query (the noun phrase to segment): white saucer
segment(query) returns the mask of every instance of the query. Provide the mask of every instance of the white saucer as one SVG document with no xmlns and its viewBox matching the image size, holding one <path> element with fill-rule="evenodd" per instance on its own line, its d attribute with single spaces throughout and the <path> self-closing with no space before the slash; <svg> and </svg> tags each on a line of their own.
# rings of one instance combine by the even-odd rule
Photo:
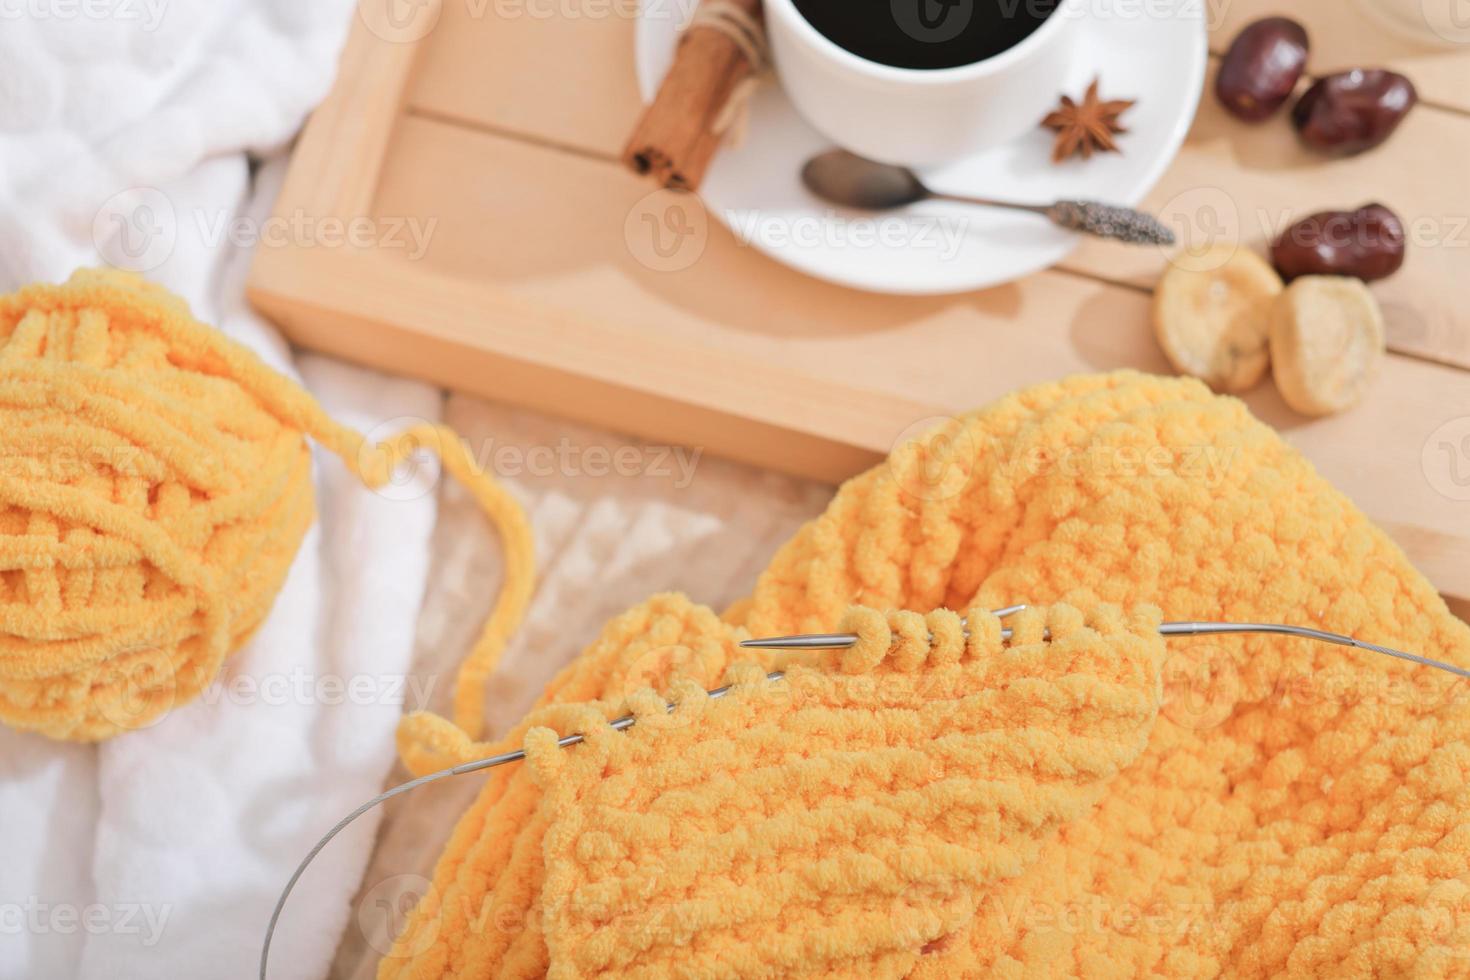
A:
<svg viewBox="0 0 1470 980">
<path fill-rule="evenodd" d="M 1007 282 L 1057 263 L 1075 247 L 1079 238 L 1029 214 L 928 200 L 893 213 L 871 214 L 834 208 L 807 192 L 799 181 L 799 168 L 807 158 L 831 145 L 793 109 L 776 83 L 765 83 L 753 97 L 744 141 L 720 149 L 700 190 L 705 206 L 744 242 L 809 275 L 843 285 L 887 293 L 929 294 L 965 291 Z M 1051 133 L 1041 127 L 1014 142 L 922 174 L 933 188 L 1027 202 L 1048 202 L 1061 198 L 1090 198 L 1129 206 L 1139 203 L 1174 158 L 1192 122 L 1203 85 L 1207 59 L 1205 6 L 1195 0 L 1176 0 L 1136 6 L 1094 5 L 1077 43 L 1078 53 L 1067 78 L 1058 80 L 1057 90 L 1079 99 L 1094 76 L 1101 78 L 1101 97 L 1138 99 L 1122 120 L 1130 132 L 1120 137 L 1121 154 L 1104 154 L 1055 166 L 1050 163 Z M 665 0 L 643 0 L 636 35 L 636 64 L 642 97 L 649 101 L 672 60 L 678 29 Z"/>
</svg>

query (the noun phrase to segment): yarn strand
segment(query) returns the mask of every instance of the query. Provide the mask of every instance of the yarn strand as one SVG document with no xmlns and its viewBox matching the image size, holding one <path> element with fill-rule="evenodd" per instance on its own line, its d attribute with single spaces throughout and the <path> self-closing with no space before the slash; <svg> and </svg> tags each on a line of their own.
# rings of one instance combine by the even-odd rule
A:
<svg viewBox="0 0 1470 980">
<path fill-rule="evenodd" d="M 453 430 L 425 422 L 372 446 L 363 435 L 333 419 L 309 393 L 220 332 L 197 321 L 182 300 L 136 277 L 112 270 L 80 270 L 63 286 L 33 285 L 0 300 L 0 493 L 0 723 L 62 739 L 94 742 L 152 724 L 168 710 L 197 696 L 267 614 L 314 513 L 308 436 L 336 456 L 368 487 L 378 489 L 419 448 L 435 451 L 447 472 L 467 488 L 499 536 L 505 557 L 504 584 L 480 635 L 458 672 L 452 714 L 458 741 L 470 744 L 484 728 L 484 686 L 530 602 L 534 562 L 531 530 L 519 505 L 477 462 Z M 439 722 L 406 719 L 405 745 L 414 743 L 413 731 Z"/>
</svg>

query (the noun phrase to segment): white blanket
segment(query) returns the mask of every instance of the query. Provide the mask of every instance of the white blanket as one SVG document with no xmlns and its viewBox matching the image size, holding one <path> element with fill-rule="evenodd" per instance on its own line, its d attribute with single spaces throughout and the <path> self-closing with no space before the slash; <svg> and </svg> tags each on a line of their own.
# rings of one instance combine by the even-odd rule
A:
<svg viewBox="0 0 1470 980">
<path fill-rule="evenodd" d="M 379 495 L 361 489 L 335 460 L 318 458 L 319 524 L 312 530 L 266 625 L 205 696 L 146 730 L 95 747 L 63 744 L 0 729 L 0 978 L 250 977 L 269 910 L 289 871 L 325 826 L 378 788 L 393 761 L 393 726 L 413 691 L 405 685 L 435 514 L 434 493 Z M 65 279 L 75 267 L 106 261 L 143 272 L 185 296 L 201 319 L 217 325 L 305 383 L 337 417 L 367 429 L 388 418 L 437 418 L 442 397 L 433 389 L 311 357 L 294 360 L 276 332 L 245 308 L 242 295 L 250 227 L 268 214 L 286 143 L 329 86 L 354 8 L 348 0 L 0 0 L 0 288 Z M 283 934 L 272 976 L 323 977 L 368 855 L 374 825 L 371 819 L 326 855 L 298 891 L 294 907 L 312 926 Z M 246 234 L 220 234 L 241 216 Z M 250 157 L 273 160 L 252 177 Z"/>
<path fill-rule="evenodd" d="M 392 732 L 403 708 L 446 707 L 455 667 L 487 612 L 500 578 L 499 549 L 466 495 L 423 468 L 415 485 L 377 494 L 360 489 L 335 459 L 318 457 L 319 516 L 264 627 L 201 699 L 102 747 L 70 745 L 0 729 L 0 979 L 254 977 L 262 932 L 279 889 L 318 834 L 381 787 L 393 764 Z M 283 176 L 285 143 L 329 85 L 354 6 L 345 0 L 0 0 L 0 288 L 67 277 L 74 268 L 103 261 L 140 270 L 185 296 L 195 311 L 303 382 L 335 416 L 366 431 L 441 414 L 440 392 L 291 350 L 241 299 L 250 249 Z M 717 607 L 747 592 L 774 548 L 826 502 L 827 490 L 668 447 L 652 446 L 462 396 L 451 400 L 449 419 L 528 507 L 536 533 L 539 587 L 526 624 L 513 640 L 489 693 L 490 727 L 502 731 L 521 715 L 547 679 L 616 613 L 653 592 L 677 587 Z M 379 814 L 371 813 L 324 852 L 295 892 L 272 951 L 272 978 L 369 977 L 418 892 L 446 833 L 479 783 L 471 778 L 395 800 L 374 853 Z M 436 527 L 437 487 L 446 493 Z"/>
</svg>

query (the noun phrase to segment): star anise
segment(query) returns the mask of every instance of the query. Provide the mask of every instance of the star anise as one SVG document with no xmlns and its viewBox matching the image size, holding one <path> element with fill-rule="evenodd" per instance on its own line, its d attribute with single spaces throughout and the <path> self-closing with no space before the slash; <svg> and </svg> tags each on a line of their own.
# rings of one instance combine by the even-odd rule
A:
<svg viewBox="0 0 1470 980">
<path fill-rule="evenodd" d="M 1098 96 L 1099 81 L 1095 78 L 1090 85 L 1082 102 L 1078 103 L 1068 96 L 1062 95 L 1060 107 L 1047 115 L 1041 124 L 1057 133 L 1052 154 L 1052 163 L 1058 163 L 1078 153 L 1085 159 L 1089 159 L 1095 150 L 1105 152 L 1120 152 L 1113 137 L 1127 131 L 1119 122 L 1119 117 L 1135 104 L 1135 100 L 1100 100 Z"/>
</svg>

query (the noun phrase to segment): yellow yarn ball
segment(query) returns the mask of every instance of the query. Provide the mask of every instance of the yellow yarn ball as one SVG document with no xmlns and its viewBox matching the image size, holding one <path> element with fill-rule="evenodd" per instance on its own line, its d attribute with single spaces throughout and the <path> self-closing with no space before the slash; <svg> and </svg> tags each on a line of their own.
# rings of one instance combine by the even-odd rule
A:
<svg viewBox="0 0 1470 980">
<path fill-rule="evenodd" d="M 365 447 L 362 436 L 333 422 L 296 384 L 267 368 L 252 353 L 193 319 L 185 303 L 160 288 L 116 271 L 83 270 L 61 286 L 35 285 L 0 299 L 0 657 L 0 722 L 68 740 L 95 741 L 151 724 L 170 708 L 195 698 L 266 617 L 314 514 L 308 434 L 330 449 L 371 486 L 385 481 L 401 454 L 422 441 L 457 442 L 432 426 L 384 447 Z M 475 489 L 478 496 L 499 503 L 498 523 L 516 522 L 516 506 L 492 485 Z M 475 667 L 498 652 L 497 638 L 487 633 Z M 530 552 L 523 521 L 517 530 L 519 546 Z M 465 461 L 450 453 L 449 469 L 465 471 Z"/>
</svg>

